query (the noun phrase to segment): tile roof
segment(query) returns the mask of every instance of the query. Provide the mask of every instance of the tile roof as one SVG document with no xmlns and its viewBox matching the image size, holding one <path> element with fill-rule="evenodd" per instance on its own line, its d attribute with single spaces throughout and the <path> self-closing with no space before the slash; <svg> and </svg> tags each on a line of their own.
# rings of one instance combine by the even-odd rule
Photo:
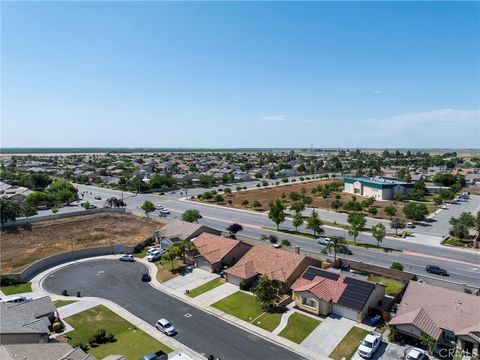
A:
<svg viewBox="0 0 480 360">
<path fill-rule="evenodd" d="M 224 271 L 228 274 L 239 277 L 243 279 L 248 279 L 258 274 L 264 275 L 270 278 L 284 282 L 288 280 L 292 274 L 304 260 L 306 257 L 298 254 L 292 253 L 282 249 L 275 249 L 264 246 L 253 246 L 234 266 Z"/>
<path fill-rule="evenodd" d="M 30 360 L 95 360 L 95 357 L 84 352 L 79 348 L 73 348 L 69 345 L 65 343 L 36 343 L 32 344 L 9 344 L 0 346 L 0 358 L 3 360 L 25 359 Z"/>
<path fill-rule="evenodd" d="M 419 282 L 410 281 L 396 315 L 389 323 L 393 325 L 412 324 L 424 332 L 437 339 L 441 334 L 443 329 L 451 331 L 458 335 L 468 335 L 474 338 L 479 336 L 480 330 L 480 297 L 452 290 L 442 288 Z"/>
<path fill-rule="evenodd" d="M 166 238 L 178 238 L 182 240 L 188 239 L 193 234 L 203 226 L 201 224 L 191 223 L 178 220 L 173 220 L 165 225 L 159 230 L 157 232 L 161 237 Z"/>
<path fill-rule="evenodd" d="M 198 251 L 200 256 L 202 256 L 212 264 L 222 261 L 223 258 L 238 245 L 241 243 L 237 240 L 207 233 L 203 233 L 193 240 L 193 243 Z"/>
<path fill-rule="evenodd" d="M 376 284 L 371 282 L 347 276 L 340 273 L 336 273 L 318 268 L 310 265 L 305 271 L 300 278 L 296 280 L 292 286 L 292 290 L 297 292 L 308 291 L 318 298 L 327 302 L 332 302 L 360 311 L 364 308 Z"/>
</svg>

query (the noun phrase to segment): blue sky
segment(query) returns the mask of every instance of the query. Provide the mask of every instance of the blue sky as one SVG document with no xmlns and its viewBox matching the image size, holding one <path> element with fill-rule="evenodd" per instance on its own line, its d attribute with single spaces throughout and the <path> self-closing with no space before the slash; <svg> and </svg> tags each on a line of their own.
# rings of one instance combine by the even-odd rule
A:
<svg viewBox="0 0 480 360">
<path fill-rule="evenodd" d="M 310 147 L 447 147 L 480 148 L 479 102 L 480 74 L 479 3 L 471 2 L 365 2 L 246 3 L 74 2 L 2 2 L 1 91 L 2 147 L 87 147 L 91 146 L 154 147 Z"/>
</svg>

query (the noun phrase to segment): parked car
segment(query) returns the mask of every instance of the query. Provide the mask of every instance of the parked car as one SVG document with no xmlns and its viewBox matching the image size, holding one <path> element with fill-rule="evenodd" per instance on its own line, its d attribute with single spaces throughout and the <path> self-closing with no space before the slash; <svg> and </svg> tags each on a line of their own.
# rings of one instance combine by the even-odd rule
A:
<svg viewBox="0 0 480 360">
<path fill-rule="evenodd" d="M 177 332 L 174 326 L 167 320 L 163 318 L 159 320 L 156 323 L 155 327 L 162 332 L 169 336 L 175 335 Z"/>
<path fill-rule="evenodd" d="M 93 198 L 96 200 L 101 200 L 102 199 L 100 195 L 99 197 L 98 195 Z"/>
<path fill-rule="evenodd" d="M 158 204 L 158 206 L 157 204 L 155 208 L 157 209 L 155 210 L 163 210 L 164 208 L 164 207 Z"/>
<path fill-rule="evenodd" d="M 3 301 L 5 303 L 19 303 L 32 301 L 34 299 L 30 296 L 24 296 L 18 295 L 20 296 L 13 296 L 8 298 Z"/>
<path fill-rule="evenodd" d="M 329 237 L 323 236 L 321 236 L 317 238 L 317 243 L 323 245 L 329 245 L 331 243 L 331 239 Z"/>
<path fill-rule="evenodd" d="M 132 255 L 126 255 L 128 254 L 122 256 L 118 259 L 121 261 L 128 262 L 134 262 L 135 260 L 134 256 Z"/>
<path fill-rule="evenodd" d="M 435 265 L 427 265 L 425 269 L 427 273 L 438 274 L 436 275 L 448 276 L 448 271 Z"/>
<path fill-rule="evenodd" d="M 177 192 L 173 191 L 170 191 L 169 194 L 175 194 Z"/>
<path fill-rule="evenodd" d="M 407 222 L 406 227 L 407 228 L 415 228 L 415 224 L 412 222 Z"/>
<path fill-rule="evenodd" d="M 141 282 L 149 282 L 151 281 L 151 277 L 149 273 L 143 273 L 142 276 L 141 280 L 143 281 Z"/>
<path fill-rule="evenodd" d="M 150 262 L 156 261 L 156 260 L 160 259 L 162 254 L 158 250 L 154 250 L 156 251 L 153 251 L 149 254 L 147 256 L 147 260 Z"/>
<path fill-rule="evenodd" d="M 406 350 L 404 358 L 406 360 L 423 360 L 427 358 L 424 350 L 417 348 L 411 348 Z"/>
<path fill-rule="evenodd" d="M 94 204 L 89 204 L 88 207 L 88 209 L 94 209 L 98 207 Z"/>
<path fill-rule="evenodd" d="M 165 193 L 164 192 L 160 192 L 157 194 L 161 195 L 165 195 Z"/>
<path fill-rule="evenodd" d="M 282 245 L 277 243 L 273 243 L 275 244 L 272 244 L 272 247 L 277 249 L 282 247 Z"/>
<path fill-rule="evenodd" d="M 161 350 L 159 351 L 154 353 L 150 353 L 145 355 L 140 358 L 140 360 L 168 360 L 168 354 Z"/>
<path fill-rule="evenodd" d="M 168 209 L 164 208 L 160 210 L 160 213 L 163 214 L 167 215 L 171 213 L 170 212 Z"/>
<path fill-rule="evenodd" d="M 358 349 L 358 351 L 359 355 L 365 358 L 371 358 L 372 356 L 378 348 L 381 342 L 382 335 L 376 332 L 370 332 L 362 341 Z"/>
</svg>

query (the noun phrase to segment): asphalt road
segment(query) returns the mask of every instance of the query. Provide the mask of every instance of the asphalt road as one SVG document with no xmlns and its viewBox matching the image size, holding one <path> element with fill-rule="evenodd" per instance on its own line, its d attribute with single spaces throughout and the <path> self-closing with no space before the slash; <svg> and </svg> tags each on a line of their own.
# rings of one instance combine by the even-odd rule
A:
<svg viewBox="0 0 480 360">
<path fill-rule="evenodd" d="M 281 239 L 288 239 L 293 245 L 297 245 L 306 250 L 317 252 L 321 251 L 322 247 L 309 238 L 299 236 L 273 232 L 264 228 L 275 226 L 266 214 L 241 211 L 223 207 L 213 207 L 198 203 L 187 202 L 178 200 L 180 193 L 162 195 L 152 194 L 135 194 L 109 189 L 85 185 L 77 185 L 80 193 L 85 192 L 84 199 L 101 207 L 106 198 L 114 196 L 119 198 L 123 196 L 129 210 L 141 212 L 139 208 L 145 200 L 149 200 L 157 204 L 161 204 L 171 211 L 170 218 L 181 218 L 181 214 L 188 208 L 198 208 L 203 217 L 199 222 L 216 229 L 223 230 L 234 221 L 242 224 L 244 230 L 241 234 L 257 240 L 261 234 L 275 234 Z M 352 247 L 353 254 L 352 259 L 377 265 L 389 267 L 393 261 L 399 261 L 405 266 L 405 270 L 413 272 L 419 276 L 434 277 L 437 276 L 425 273 L 425 265 L 432 264 L 445 268 L 452 275 L 446 279 L 453 282 L 475 286 L 480 286 L 480 253 L 456 248 L 429 245 L 411 241 L 407 239 L 397 239 L 385 238 L 381 246 L 402 250 L 403 253 L 392 252 L 388 253 Z M 469 202 L 450 206 L 448 210 L 442 212 L 435 217 L 437 225 L 441 223 L 448 228 L 448 218 L 457 215 L 465 210 L 474 210 L 480 205 L 480 196 L 473 196 Z M 349 236 L 345 230 L 331 227 L 325 227 L 327 235 Z M 371 235 L 361 234 L 357 241 L 373 244 L 377 243 Z M 78 205 L 59 209 L 60 212 L 77 211 L 83 209 Z M 280 227 L 284 228 L 293 228 L 290 220 L 286 220 Z M 103 200 L 94 200 L 95 195 L 100 195 Z M 158 212 L 156 211 L 149 216 L 158 216 Z M 305 231 L 304 226 L 299 229 Z"/>
<path fill-rule="evenodd" d="M 267 360 L 288 359 L 302 359 L 299 355 L 228 323 L 218 318 L 157 290 L 148 284 L 141 282 L 141 275 L 148 269 L 141 263 L 126 263 L 110 260 L 99 260 L 74 264 L 56 271 L 48 275 L 42 283 L 43 287 L 50 292 L 60 294 L 65 289 L 70 293 L 81 292 L 82 296 L 94 296 L 111 300 L 153 326 L 159 318 L 165 318 L 172 322 L 178 332 L 176 339 L 197 352 L 207 356 L 212 354 L 224 360 L 249 359 Z M 184 316 L 191 313 L 190 317 Z"/>
</svg>

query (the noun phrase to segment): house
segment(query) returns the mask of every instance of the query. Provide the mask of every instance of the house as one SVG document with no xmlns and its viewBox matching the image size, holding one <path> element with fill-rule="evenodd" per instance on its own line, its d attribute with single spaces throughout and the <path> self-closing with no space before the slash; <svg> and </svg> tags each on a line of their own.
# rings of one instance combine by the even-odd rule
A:
<svg viewBox="0 0 480 360">
<path fill-rule="evenodd" d="M 161 248 L 165 248 L 171 245 L 175 242 L 179 241 L 190 240 L 198 236 L 203 233 L 208 233 L 216 235 L 221 235 L 221 231 L 199 224 L 195 223 L 191 223 L 178 220 L 173 220 L 154 233 L 154 237 L 155 241 L 161 245 Z"/>
<path fill-rule="evenodd" d="M 426 333 L 435 339 L 439 345 L 450 347 L 463 351 L 465 355 L 478 356 L 480 340 L 480 297 L 469 294 L 414 281 L 410 281 L 401 302 L 395 317 L 389 323 L 395 326 L 399 333 L 418 339 L 422 333 Z"/>
<path fill-rule="evenodd" d="M 249 244 L 233 239 L 211 234 L 204 232 L 192 241 L 198 253 L 194 258 L 195 266 L 211 272 L 218 272 L 222 270 L 224 266 L 232 267 L 251 247 Z"/>
<path fill-rule="evenodd" d="M 375 200 L 392 200 L 396 194 L 409 194 L 413 189 L 414 184 L 392 179 L 386 179 L 378 177 L 377 178 L 357 177 L 352 178 L 350 177 L 344 177 L 344 191 L 352 194 L 375 198 Z"/>
<path fill-rule="evenodd" d="M 367 314 L 368 310 L 381 304 L 385 294 L 385 286 L 375 283 L 343 274 L 321 269 L 311 265 L 295 282 L 292 286 L 292 291 L 293 299 L 297 307 L 303 310 L 316 315 L 326 316 L 333 314 L 357 321 L 362 322 Z"/>
<path fill-rule="evenodd" d="M 310 265 L 318 264 L 319 261 L 299 254 L 290 252 L 282 249 L 276 249 L 265 246 L 252 246 L 238 262 L 233 266 L 225 271 L 226 280 L 231 283 L 238 285 L 242 282 L 246 285 L 252 285 L 262 275 L 266 276 L 271 279 L 280 281 L 282 293 L 288 291 L 293 283 L 305 270 Z"/>
<path fill-rule="evenodd" d="M 56 309 L 49 296 L 26 302 L 18 303 L 0 303 L 0 344 L 38 343 L 44 343 L 48 342 L 50 332 L 49 328 L 54 320 Z"/>
<path fill-rule="evenodd" d="M 5 360 L 16 360 L 20 359 L 37 360 L 95 360 L 95 357 L 86 353 L 79 348 L 74 348 L 66 343 L 34 343 L 30 344 L 18 344 L 0 345 L 0 359 Z"/>
</svg>

